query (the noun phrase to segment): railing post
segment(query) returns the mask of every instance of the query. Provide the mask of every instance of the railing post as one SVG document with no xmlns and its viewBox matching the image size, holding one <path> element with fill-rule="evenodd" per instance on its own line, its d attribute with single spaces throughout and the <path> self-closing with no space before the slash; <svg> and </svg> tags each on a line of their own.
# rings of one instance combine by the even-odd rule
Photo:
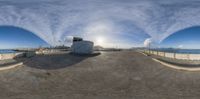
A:
<svg viewBox="0 0 200 99">
<path fill-rule="evenodd" d="M 157 57 L 158 55 L 158 51 L 156 51 Z"/>
<path fill-rule="evenodd" d="M 176 59 L 176 53 L 174 53 L 174 59 Z"/>
</svg>

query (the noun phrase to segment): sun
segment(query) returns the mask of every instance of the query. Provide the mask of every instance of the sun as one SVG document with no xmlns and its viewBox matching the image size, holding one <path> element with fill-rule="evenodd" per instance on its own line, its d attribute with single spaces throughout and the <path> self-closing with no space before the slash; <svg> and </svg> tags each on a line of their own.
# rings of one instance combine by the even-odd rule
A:
<svg viewBox="0 0 200 99">
<path fill-rule="evenodd" d="M 97 37 L 96 40 L 96 45 L 98 45 L 103 46 L 105 41 L 106 40 L 102 37 Z"/>
</svg>

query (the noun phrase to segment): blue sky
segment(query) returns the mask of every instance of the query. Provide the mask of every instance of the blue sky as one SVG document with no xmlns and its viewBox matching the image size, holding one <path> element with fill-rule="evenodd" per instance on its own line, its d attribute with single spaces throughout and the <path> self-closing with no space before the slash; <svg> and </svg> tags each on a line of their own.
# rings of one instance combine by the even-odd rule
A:
<svg viewBox="0 0 200 99">
<path fill-rule="evenodd" d="M 7 26 L 2 26 L 4 27 L 0 27 L 0 49 L 4 49 L 17 48 L 33 48 L 41 46 L 48 46 L 48 44 L 37 36 L 31 32 L 28 31 L 20 28 L 13 27 Z"/>
<path fill-rule="evenodd" d="M 190 27 L 192 28 L 188 28 L 174 33 L 161 42 L 161 46 L 166 47 L 182 48 L 191 49 L 200 49 L 200 27 Z"/>
</svg>

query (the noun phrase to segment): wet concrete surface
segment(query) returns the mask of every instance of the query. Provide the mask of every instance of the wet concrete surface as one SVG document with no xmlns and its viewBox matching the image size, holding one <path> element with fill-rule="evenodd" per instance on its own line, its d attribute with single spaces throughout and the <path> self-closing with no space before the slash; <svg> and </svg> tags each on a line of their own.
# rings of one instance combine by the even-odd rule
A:
<svg viewBox="0 0 200 99">
<path fill-rule="evenodd" d="M 84 56 L 85 57 L 77 56 L 71 56 L 67 54 L 50 56 L 38 56 L 26 59 L 22 59 L 17 61 L 23 61 L 25 65 L 15 69 L 0 72 L 0 95 L 1 99 L 199 99 L 200 95 L 200 72 L 194 72 L 180 71 L 169 68 L 162 65 L 154 61 L 149 57 L 137 52 L 131 51 L 117 51 L 115 52 L 103 52 L 99 55 L 90 57 Z M 55 69 L 55 66 L 60 67 Z"/>
</svg>

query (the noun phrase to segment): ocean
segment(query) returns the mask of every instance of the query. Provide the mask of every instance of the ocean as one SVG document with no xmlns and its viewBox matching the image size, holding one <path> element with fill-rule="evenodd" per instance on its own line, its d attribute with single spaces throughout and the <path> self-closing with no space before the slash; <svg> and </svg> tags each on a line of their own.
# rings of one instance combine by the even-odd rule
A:
<svg viewBox="0 0 200 99">
<path fill-rule="evenodd" d="M 15 52 L 14 50 L 10 50 L 4 49 L 5 50 L 0 50 L 0 54 L 12 53 L 16 53 Z"/>
<path fill-rule="evenodd" d="M 164 48 L 160 49 L 152 49 L 155 50 L 166 52 L 177 53 L 181 53 L 194 54 L 200 54 L 200 49 L 175 49 L 167 48 Z"/>
</svg>

